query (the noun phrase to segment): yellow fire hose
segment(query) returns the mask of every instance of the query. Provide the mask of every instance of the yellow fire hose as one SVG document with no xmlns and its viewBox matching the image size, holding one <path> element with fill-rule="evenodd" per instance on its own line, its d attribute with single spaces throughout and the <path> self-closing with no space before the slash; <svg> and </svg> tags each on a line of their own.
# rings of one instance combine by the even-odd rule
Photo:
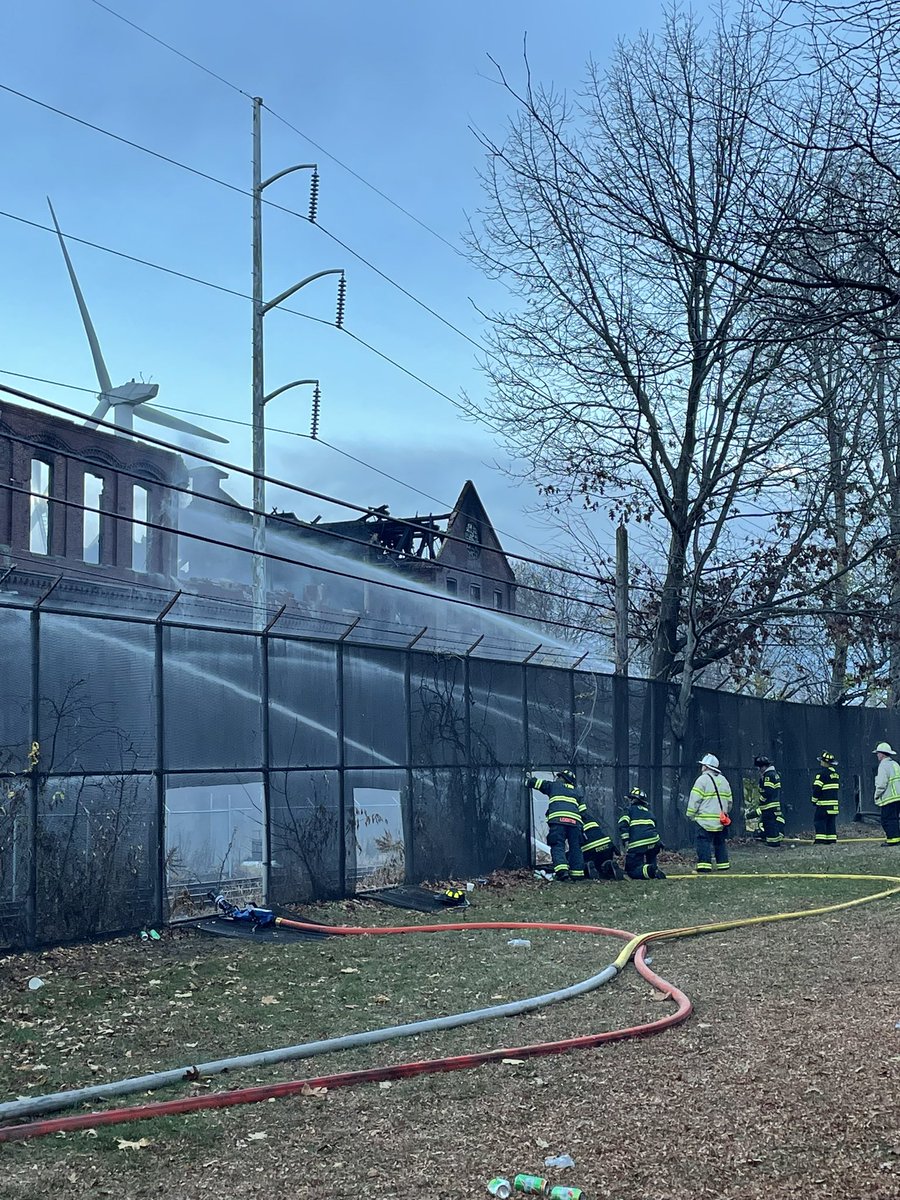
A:
<svg viewBox="0 0 900 1200">
<path fill-rule="evenodd" d="M 767 872 L 728 874 L 729 879 L 801 879 L 871 881 L 889 882 L 894 886 L 866 896 L 821 907 L 787 912 L 650 932 L 638 935 L 627 944 L 614 962 L 621 971 L 641 945 L 651 941 L 691 936 L 825 914 L 885 899 L 900 894 L 900 876 L 873 874 L 850 874 L 826 872 Z M 703 878 L 705 886 L 709 883 L 708 877 L 691 874 L 667 874 L 669 880 L 682 880 Z"/>
</svg>

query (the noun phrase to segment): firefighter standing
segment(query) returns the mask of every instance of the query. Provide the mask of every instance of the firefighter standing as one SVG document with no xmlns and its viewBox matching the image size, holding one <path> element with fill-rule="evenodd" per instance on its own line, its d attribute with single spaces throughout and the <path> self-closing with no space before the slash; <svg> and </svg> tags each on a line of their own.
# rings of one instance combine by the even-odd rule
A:
<svg viewBox="0 0 900 1200">
<path fill-rule="evenodd" d="M 771 760 L 766 755 L 758 755 L 754 760 L 754 764 L 759 771 L 758 784 L 760 798 L 759 809 L 762 826 L 762 839 L 770 848 L 781 848 L 784 837 L 784 827 L 785 823 L 781 803 L 781 779 Z"/>
<path fill-rule="evenodd" d="M 628 807 L 618 820 L 618 829 L 625 851 L 625 872 L 631 879 L 665 879 L 667 875 L 657 866 L 657 858 L 662 846 L 653 815 L 650 810 L 646 794 L 638 787 L 633 787 L 625 798 Z"/>
<path fill-rule="evenodd" d="M 875 784 L 874 801 L 880 812 L 882 826 L 885 834 L 884 846 L 900 846 L 900 764 L 896 760 L 897 754 L 887 742 L 880 742 L 875 750 L 879 764 Z"/>
<path fill-rule="evenodd" d="M 686 812 L 687 819 L 697 824 L 697 859 L 696 872 L 703 874 L 713 871 L 713 854 L 717 870 L 724 871 L 730 869 L 730 860 L 726 841 L 732 803 L 731 788 L 719 769 L 719 759 L 711 754 L 707 754 L 698 762 L 703 769 L 692 787 Z"/>
<path fill-rule="evenodd" d="M 839 811 L 839 796 L 840 778 L 837 769 L 837 761 L 834 755 L 826 751 L 819 755 L 819 769 L 812 783 L 812 801 L 814 808 L 814 844 L 833 845 L 837 843 L 836 822 Z"/>
<path fill-rule="evenodd" d="M 576 775 L 570 770 L 557 771 L 554 780 L 539 780 L 530 771 L 526 777 L 526 786 L 540 792 L 548 797 L 546 817 L 548 824 L 548 842 L 552 861 L 554 880 L 583 880 L 585 873 L 581 842 L 585 808 L 581 791 L 576 786 Z"/>
<path fill-rule="evenodd" d="M 583 832 L 582 851 L 585 862 L 586 874 L 590 874 L 590 869 L 593 865 L 600 878 L 619 881 L 624 880 L 624 872 L 616 861 L 617 849 L 609 836 L 590 812 L 586 809 L 583 813 Z"/>
</svg>

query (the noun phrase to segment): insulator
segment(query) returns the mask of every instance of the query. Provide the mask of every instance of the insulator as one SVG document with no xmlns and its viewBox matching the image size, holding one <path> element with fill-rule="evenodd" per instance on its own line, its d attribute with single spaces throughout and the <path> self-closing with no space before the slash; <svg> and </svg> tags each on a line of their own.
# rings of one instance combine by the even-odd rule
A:
<svg viewBox="0 0 900 1200">
<path fill-rule="evenodd" d="M 319 174 L 317 170 L 314 170 L 311 177 L 309 208 L 309 221 L 314 224 L 317 218 L 317 214 L 319 187 Z"/>
<path fill-rule="evenodd" d="M 311 422 L 311 439 L 316 440 L 318 435 L 321 393 L 319 385 L 317 383 L 314 388 L 313 396 Z"/>
<path fill-rule="evenodd" d="M 347 284 L 343 272 L 340 277 L 338 287 L 336 317 L 335 325 L 338 329 L 342 329 L 345 315 L 346 294 Z"/>
</svg>

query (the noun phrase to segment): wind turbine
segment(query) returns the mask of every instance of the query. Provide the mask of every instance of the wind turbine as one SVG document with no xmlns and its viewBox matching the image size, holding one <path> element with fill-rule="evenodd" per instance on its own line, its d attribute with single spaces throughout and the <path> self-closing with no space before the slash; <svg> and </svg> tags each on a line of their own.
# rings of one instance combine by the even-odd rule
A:
<svg viewBox="0 0 900 1200">
<path fill-rule="evenodd" d="M 155 398 L 159 390 L 159 385 L 132 380 L 114 388 L 102 355 L 98 339 L 92 322 L 49 196 L 48 204 L 74 291 L 90 347 L 99 384 L 98 404 L 87 423 L 94 424 L 103 419 L 112 407 L 115 426 L 127 432 L 133 432 L 133 419 L 135 415 L 146 421 L 201 438 L 227 444 L 227 438 L 180 419 L 150 406 L 147 402 Z"/>
</svg>

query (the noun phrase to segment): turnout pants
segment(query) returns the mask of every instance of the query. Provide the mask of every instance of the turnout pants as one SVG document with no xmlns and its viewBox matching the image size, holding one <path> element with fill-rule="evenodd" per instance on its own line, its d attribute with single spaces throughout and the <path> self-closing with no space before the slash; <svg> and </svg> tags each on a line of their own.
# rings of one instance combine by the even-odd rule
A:
<svg viewBox="0 0 900 1200">
<path fill-rule="evenodd" d="M 837 842 L 836 825 L 838 810 L 820 805 L 816 805 L 814 811 L 814 843 L 819 844 L 833 844 Z"/>
<path fill-rule="evenodd" d="M 780 807 L 768 809 L 763 809 L 760 814 L 762 826 L 763 839 L 767 845 L 780 845 L 784 837 L 784 818 Z"/>
<path fill-rule="evenodd" d="M 721 827 L 716 830 L 709 830 L 698 826 L 696 841 L 697 860 L 696 871 L 700 873 L 712 872 L 713 868 L 713 857 L 715 857 L 715 869 L 722 871 L 730 869 L 730 862 L 727 844 L 727 834 L 726 827 Z"/>
<path fill-rule="evenodd" d="M 625 873 L 631 879 L 641 879 L 656 878 L 658 874 L 657 859 L 659 852 L 659 846 L 649 848 L 627 849 L 625 859 Z"/>
<path fill-rule="evenodd" d="M 561 877 L 583 878 L 585 873 L 583 853 L 581 848 L 582 826 L 580 822 L 568 822 L 553 820 L 548 825 L 548 843 L 550 850 L 554 876 Z"/>
<path fill-rule="evenodd" d="M 895 801 L 881 806 L 880 811 L 881 822 L 885 835 L 886 842 L 891 845 L 900 845 L 900 801 Z"/>
<path fill-rule="evenodd" d="M 616 861 L 615 854 L 611 847 L 599 850 L 588 850 L 583 852 L 586 873 L 603 879 L 614 880 L 620 880 L 624 878 L 624 872 Z"/>
</svg>

